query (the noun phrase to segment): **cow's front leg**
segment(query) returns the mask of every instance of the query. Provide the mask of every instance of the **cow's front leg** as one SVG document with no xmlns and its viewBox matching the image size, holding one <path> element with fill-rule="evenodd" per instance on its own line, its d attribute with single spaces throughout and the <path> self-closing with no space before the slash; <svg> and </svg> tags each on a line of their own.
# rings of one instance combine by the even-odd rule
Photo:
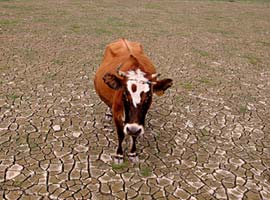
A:
<svg viewBox="0 0 270 200">
<path fill-rule="evenodd" d="M 136 152 L 136 141 L 137 137 L 135 136 L 130 136 L 132 137 L 131 140 L 131 146 L 130 153 L 128 153 L 129 160 L 131 160 L 133 162 L 137 162 L 139 161 L 138 156 Z"/>
<path fill-rule="evenodd" d="M 123 154 L 122 143 L 124 139 L 125 136 L 123 130 L 123 125 L 122 121 L 115 119 L 115 123 L 117 131 L 118 139 L 118 145 L 116 153 L 117 154 L 113 156 L 114 160 L 114 162 L 119 164 L 123 163 L 124 158 Z"/>
</svg>

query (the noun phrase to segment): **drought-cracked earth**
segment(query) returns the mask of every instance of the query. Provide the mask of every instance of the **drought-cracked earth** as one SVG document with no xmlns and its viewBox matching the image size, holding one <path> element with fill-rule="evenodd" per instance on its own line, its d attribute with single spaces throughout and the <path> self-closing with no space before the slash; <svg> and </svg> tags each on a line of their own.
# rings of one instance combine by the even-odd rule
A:
<svg viewBox="0 0 270 200">
<path fill-rule="evenodd" d="M 96 200 L 105 199 L 174 199 L 205 200 L 209 199 L 226 200 L 266 200 L 270 199 L 270 45 L 270 4 L 266 1 L 120 1 L 70 1 L 0 0 L 0 199 L 92 199 Z M 121 37 L 140 42 L 144 46 L 146 52 L 164 78 L 169 77 L 174 80 L 174 86 L 168 90 L 164 96 L 155 98 L 146 120 L 146 134 L 138 140 L 139 163 L 133 163 L 127 160 L 122 164 L 114 164 L 111 157 L 117 147 L 117 139 L 113 122 L 105 116 L 107 109 L 95 93 L 92 80 L 94 73 L 101 61 L 105 45 Z M 129 147 L 129 139 L 127 137 L 123 144 L 127 152 Z"/>
</svg>

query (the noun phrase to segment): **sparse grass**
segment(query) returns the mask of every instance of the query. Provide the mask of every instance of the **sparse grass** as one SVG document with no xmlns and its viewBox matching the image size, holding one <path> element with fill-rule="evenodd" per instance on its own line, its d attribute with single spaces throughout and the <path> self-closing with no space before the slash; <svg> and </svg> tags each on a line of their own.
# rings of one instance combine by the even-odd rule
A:
<svg viewBox="0 0 270 200">
<path fill-rule="evenodd" d="M 104 28 L 96 28 L 95 31 L 95 33 L 99 35 L 102 34 L 107 35 L 111 35 L 112 33 L 113 32 L 109 30 Z"/>
<path fill-rule="evenodd" d="M 209 65 L 208 65 L 205 63 L 200 62 L 195 66 L 201 69 L 209 70 L 210 69 Z"/>
<path fill-rule="evenodd" d="M 115 17 L 111 17 L 107 18 L 106 22 L 107 24 L 112 26 L 115 27 L 120 27 L 127 26 L 127 22 L 126 24 L 123 19 Z"/>
<path fill-rule="evenodd" d="M 60 66 L 64 65 L 65 61 L 58 59 L 53 59 L 52 62 L 53 64 L 60 65 Z"/>
<path fill-rule="evenodd" d="M 251 95 L 252 94 L 248 94 L 244 96 L 243 101 L 244 102 L 255 102 L 256 101 L 256 97 Z"/>
<path fill-rule="evenodd" d="M 15 100 L 19 98 L 20 98 L 20 96 L 15 94 L 12 94 L 8 96 L 8 99 Z"/>
<path fill-rule="evenodd" d="M 146 4 L 145 7 L 147 9 L 159 10 L 162 9 L 162 5 L 160 5 L 153 1 L 154 2 L 148 3 Z"/>
<path fill-rule="evenodd" d="M 0 65 L 0 72 L 4 70 L 7 70 L 9 67 L 6 65 Z"/>
<path fill-rule="evenodd" d="M 48 80 L 55 80 L 57 73 L 50 73 L 46 74 L 45 78 Z"/>
<path fill-rule="evenodd" d="M 25 58 L 27 58 L 29 60 L 34 60 L 36 57 L 37 59 L 38 53 L 39 52 L 33 49 L 22 49 L 24 50 L 23 54 L 24 52 Z"/>
<path fill-rule="evenodd" d="M 200 55 L 200 56 L 207 57 L 209 56 L 209 53 L 206 51 L 200 49 L 194 48 L 192 48 L 193 52 L 194 52 Z"/>
<path fill-rule="evenodd" d="M 128 162 L 126 161 L 122 162 L 124 163 L 119 164 L 113 163 L 112 165 L 112 169 L 115 170 L 122 170 L 128 168 Z"/>
<path fill-rule="evenodd" d="M 206 84 L 210 84 L 212 82 L 209 78 L 205 77 L 201 77 L 203 78 L 199 79 L 199 82 Z"/>
<path fill-rule="evenodd" d="M 178 31 L 174 33 L 175 35 L 183 37 L 188 37 L 192 34 L 190 32 Z"/>
<path fill-rule="evenodd" d="M 34 149 L 39 147 L 40 146 L 36 143 L 34 142 L 30 142 L 28 143 L 29 147 L 29 148 Z"/>
<path fill-rule="evenodd" d="M 204 128 L 205 129 L 201 129 L 201 132 L 203 136 L 209 136 L 210 135 L 209 131 L 208 131 Z"/>
<path fill-rule="evenodd" d="M 21 181 L 15 180 L 13 184 L 14 184 L 15 187 L 21 187 L 21 186 L 23 182 L 24 181 Z"/>
<path fill-rule="evenodd" d="M 0 19 L 0 26 L 12 26 L 17 25 L 19 21 L 18 20 L 14 20 Z"/>
<path fill-rule="evenodd" d="M 241 105 L 239 109 L 239 112 L 244 114 L 244 113 L 248 112 L 246 111 L 248 110 L 246 105 Z"/>
<path fill-rule="evenodd" d="M 269 0 L 210 0 L 208 1 L 219 2 L 233 2 L 231 3 L 236 2 L 240 2 L 255 3 L 259 3 L 257 2 L 264 3 L 269 3 Z"/>
<path fill-rule="evenodd" d="M 81 31 L 81 27 L 78 25 L 72 25 L 71 28 L 72 31 L 76 33 L 82 32 Z"/>
<path fill-rule="evenodd" d="M 216 86 L 217 85 L 217 81 L 214 81 L 213 79 L 206 77 L 201 77 L 199 80 L 199 82 L 208 86 Z"/>
<path fill-rule="evenodd" d="M 269 41 L 265 41 L 259 40 L 261 41 L 257 41 L 258 43 L 266 47 L 270 47 L 270 42 Z"/>
<path fill-rule="evenodd" d="M 175 101 L 178 102 L 183 102 L 183 96 L 182 95 L 178 95 L 175 97 Z"/>
<path fill-rule="evenodd" d="M 143 197 L 137 197 L 133 200 L 143 200 Z"/>
<path fill-rule="evenodd" d="M 1 7 L 5 8 L 10 9 L 18 9 L 19 7 L 15 5 L 4 5 Z M 1 0 L 0 1 L 1 3 Z"/>
<path fill-rule="evenodd" d="M 257 57 L 253 55 L 249 54 L 247 55 L 245 55 L 242 57 L 248 60 L 250 64 L 255 65 L 259 65 L 257 64 L 261 63 L 261 59 L 260 59 Z"/>
<path fill-rule="evenodd" d="M 189 90 L 191 90 L 195 87 L 191 84 L 193 83 L 182 83 L 181 85 L 184 89 Z"/>
<path fill-rule="evenodd" d="M 150 168 L 146 167 L 144 168 L 143 168 L 140 170 L 140 174 L 145 177 L 147 177 L 151 175 L 152 174 L 152 170 Z"/>
<path fill-rule="evenodd" d="M 224 36 L 229 36 L 233 35 L 233 32 L 232 31 L 217 29 L 209 29 L 208 32 L 216 34 L 220 34 Z"/>
</svg>

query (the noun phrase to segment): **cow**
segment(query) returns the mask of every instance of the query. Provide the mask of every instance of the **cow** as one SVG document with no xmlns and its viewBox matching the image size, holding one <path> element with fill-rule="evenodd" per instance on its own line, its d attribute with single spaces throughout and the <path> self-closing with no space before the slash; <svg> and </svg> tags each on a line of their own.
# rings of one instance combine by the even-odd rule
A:
<svg viewBox="0 0 270 200">
<path fill-rule="evenodd" d="M 94 84 L 96 92 L 100 98 L 111 110 L 118 137 L 118 145 L 115 156 L 113 154 L 114 161 L 118 163 L 122 163 L 124 158 L 122 144 L 122 143 L 126 135 L 131 137 L 131 148 L 128 156 L 131 161 L 138 160 L 136 149 L 136 138 L 145 133 L 144 124 L 145 126 L 145 118 L 152 102 L 153 93 L 157 94 L 158 96 L 163 95 L 165 90 L 172 86 L 172 79 L 165 79 L 159 80 L 157 79 L 159 75 L 156 71 L 155 67 L 149 59 L 144 53 L 141 44 L 136 42 L 131 42 L 125 39 L 120 39 L 111 43 L 106 47 L 103 60 L 96 72 L 94 79 Z"/>
</svg>

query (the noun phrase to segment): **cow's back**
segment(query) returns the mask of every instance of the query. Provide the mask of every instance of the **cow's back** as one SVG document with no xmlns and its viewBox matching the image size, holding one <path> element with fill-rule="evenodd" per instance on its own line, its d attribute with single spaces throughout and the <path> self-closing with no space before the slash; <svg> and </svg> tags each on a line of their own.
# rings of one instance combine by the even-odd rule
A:
<svg viewBox="0 0 270 200">
<path fill-rule="evenodd" d="M 103 60 L 100 66 L 97 70 L 94 81 L 95 87 L 97 93 L 104 102 L 110 107 L 112 107 L 113 99 L 115 95 L 116 90 L 110 88 L 104 83 L 103 78 L 106 73 L 109 73 L 117 75 L 117 67 L 121 64 L 125 63 L 121 69 L 121 71 L 125 72 L 129 70 L 129 65 L 128 60 L 130 57 L 132 55 L 140 60 L 142 64 L 146 67 L 145 72 L 152 74 L 156 73 L 155 69 L 153 65 L 149 59 L 144 55 L 142 46 L 136 42 L 130 42 L 124 39 L 121 39 L 112 43 L 107 46 L 105 51 Z"/>
</svg>

